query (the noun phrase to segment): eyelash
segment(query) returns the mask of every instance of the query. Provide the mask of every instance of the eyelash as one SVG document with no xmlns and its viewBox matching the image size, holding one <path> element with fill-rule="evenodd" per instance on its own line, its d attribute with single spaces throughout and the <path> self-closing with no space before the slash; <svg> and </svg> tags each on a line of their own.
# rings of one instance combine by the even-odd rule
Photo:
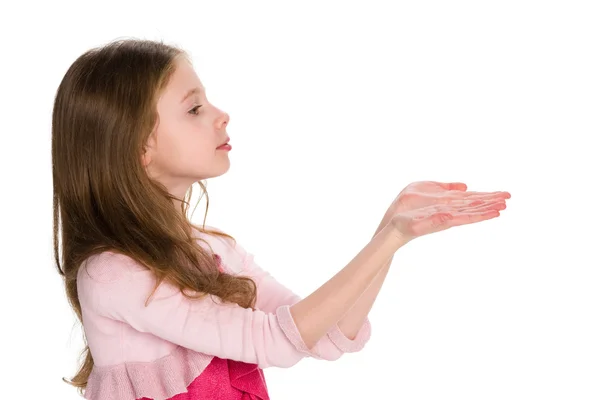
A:
<svg viewBox="0 0 600 400">
<path fill-rule="evenodd" d="M 200 108 L 201 107 L 203 106 L 201 105 L 197 105 L 199 106 L 196 106 L 189 111 L 189 113 L 191 113 L 193 115 L 199 115 L 193 110 L 196 110 Z"/>
</svg>

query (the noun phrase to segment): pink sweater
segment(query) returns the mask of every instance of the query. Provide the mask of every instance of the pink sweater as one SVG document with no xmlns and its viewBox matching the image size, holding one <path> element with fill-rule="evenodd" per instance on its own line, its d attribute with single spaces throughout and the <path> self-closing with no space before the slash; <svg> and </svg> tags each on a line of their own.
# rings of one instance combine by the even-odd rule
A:
<svg viewBox="0 0 600 400">
<path fill-rule="evenodd" d="M 305 345 L 290 313 L 290 306 L 302 299 L 254 263 L 254 256 L 232 240 L 194 231 L 210 244 L 224 272 L 252 277 L 257 286 L 257 310 L 246 309 L 234 304 L 227 304 L 212 296 L 197 300 L 186 299 L 175 286 L 163 282 L 145 307 L 145 302 L 157 281 L 149 270 L 129 257 L 111 252 L 105 252 L 88 258 L 79 271 L 77 279 L 78 294 L 82 310 L 84 333 L 95 363 L 85 391 L 85 398 L 90 400 L 183 399 L 201 399 L 205 396 L 189 397 L 192 390 L 201 393 L 209 373 L 211 382 L 218 380 L 217 388 L 227 384 L 251 387 L 264 385 L 263 367 L 291 367 L 306 357 L 334 361 L 345 353 L 360 351 L 370 338 L 371 328 L 368 317 L 354 339 L 347 338 L 336 324 L 311 350 Z M 237 398 L 268 399 L 265 387 L 257 389 L 255 395 L 247 394 Z M 204 242 L 199 241 L 200 246 L 209 249 Z"/>
</svg>

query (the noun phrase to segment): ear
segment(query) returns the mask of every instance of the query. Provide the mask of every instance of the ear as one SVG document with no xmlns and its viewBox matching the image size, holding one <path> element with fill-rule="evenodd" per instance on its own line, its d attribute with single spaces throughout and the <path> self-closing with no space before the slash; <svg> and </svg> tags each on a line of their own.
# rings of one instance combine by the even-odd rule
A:
<svg viewBox="0 0 600 400">
<path fill-rule="evenodd" d="M 145 147 L 141 157 L 142 166 L 145 168 L 146 167 L 150 164 L 151 160 L 151 158 L 149 150 Z"/>
<path fill-rule="evenodd" d="M 146 143 L 143 148 L 143 151 L 141 155 L 141 160 L 143 167 L 147 167 L 152 161 L 152 156 L 155 146 L 156 141 L 155 140 L 155 132 L 153 132 L 148 139 Z"/>
</svg>

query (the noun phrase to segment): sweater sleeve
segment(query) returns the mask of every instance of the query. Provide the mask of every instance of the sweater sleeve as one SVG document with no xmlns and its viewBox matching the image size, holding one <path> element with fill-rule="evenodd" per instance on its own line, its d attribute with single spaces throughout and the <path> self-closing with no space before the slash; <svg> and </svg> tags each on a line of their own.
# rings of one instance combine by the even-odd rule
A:
<svg viewBox="0 0 600 400">
<path fill-rule="evenodd" d="M 242 275 L 250 276 L 257 285 L 257 300 L 256 307 L 265 312 L 276 312 L 281 306 L 290 306 L 303 299 L 274 278 L 270 273 L 263 269 L 255 262 L 253 254 L 248 252 L 236 242 L 235 250 L 242 259 Z M 326 335 L 322 337 L 312 349 L 306 349 L 300 337 L 296 335 L 297 329 L 290 329 L 288 335 L 293 342 L 313 357 L 331 360 L 337 359 L 345 353 L 357 352 L 363 349 L 365 345 L 369 340 L 371 335 L 371 325 L 368 316 L 354 338 L 349 338 L 339 329 L 338 323 L 334 325 Z M 286 312 L 282 317 L 288 327 L 294 323 Z"/>
<path fill-rule="evenodd" d="M 307 349 L 293 320 L 288 305 L 281 305 L 272 312 L 243 308 L 236 304 L 222 302 L 218 297 L 209 295 L 199 299 L 189 299 L 175 286 L 163 281 L 149 299 L 157 281 L 153 273 L 148 269 L 127 256 L 112 253 L 107 257 L 103 257 L 90 265 L 82 266 L 86 271 L 78 276 L 78 286 L 91 300 L 93 311 L 102 316 L 123 322 L 141 332 L 146 332 L 186 348 L 222 358 L 257 364 L 259 368 L 276 367 L 286 368 L 294 365 L 305 357 L 326 358 L 328 354 L 318 354 Z"/>
</svg>

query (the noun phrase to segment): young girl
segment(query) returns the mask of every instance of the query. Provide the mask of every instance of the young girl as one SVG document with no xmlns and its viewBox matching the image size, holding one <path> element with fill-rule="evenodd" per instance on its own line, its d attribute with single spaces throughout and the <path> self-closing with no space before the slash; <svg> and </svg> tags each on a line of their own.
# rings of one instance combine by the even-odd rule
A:
<svg viewBox="0 0 600 400">
<path fill-rule="evenodd" d="M 130 400 L 269 399 L 262 369 L 269 367 L 291 367 L 306 357 L 333 361 L 348 353 L 360 351 L 369 339 L 371 327 L 368 315 L 397 249 L 417 237 L 458 225 L 496 218 L 510 196 L 507 192 L 467 192 L 465 183 L 416 182 L 406 187 L 390 206 L 373 238 L 345 268 L 303 300 L 258 266 L 251 255 L 229 235 L 213 227 L 195 226 L 187 217 L 192 186 L 196 181 L 207 194 L 201 181 L 224 174 L 229 167 L 227 124 L 230 117 L 210 103 L 186 53 L 177 47 L 146 40 L 120 40 L 86 52 L 69 67 L 58 89 L 53 110 L 52 143 L 54 206 L 54 250 L 57 269 L 64 278 L 67 296 L 84 329 L 84 362 L 71 382 L 87 400 Z"/>
</svg>

